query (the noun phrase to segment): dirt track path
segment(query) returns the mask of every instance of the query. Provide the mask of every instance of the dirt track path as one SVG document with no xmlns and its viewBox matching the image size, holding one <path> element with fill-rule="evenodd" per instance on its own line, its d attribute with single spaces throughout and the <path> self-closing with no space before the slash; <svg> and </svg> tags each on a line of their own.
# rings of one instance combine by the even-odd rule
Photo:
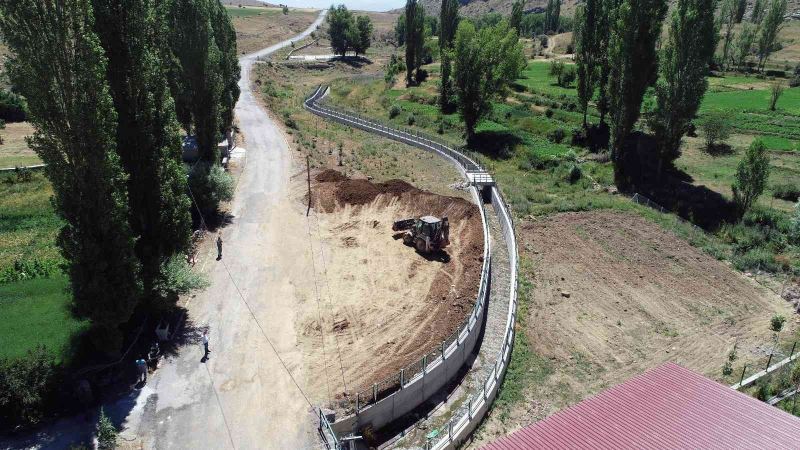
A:
<svg viewBox="0 0 800 450">
<path fill-rule="evenodd" d="M 305 376 L 294 328 L 297 297 L 307 296 L 307 281 L 313 274 L 305 227 L 304 211 L 292 199 L 289 189 L 292 162 L 289 146 L 283 134 L 259 103 L 250 88 L 250 70 L 256 60 L 290 44 L 289 40 L 242 57 L 241 95 L 235 112 L 246 141 L 247 159 L 231 208 L 232 222 L 223 229 L 224 260 L 215 262 L 215 251 L 207 247 L 198 264 L 212 283 L 211 287 L 187 302 L 186 344 L 164 360 L 142 389 L 103 405 L 106 412 L 121 429 L 119 444 L 121 448 L 297 449 L 318 448 L 313 410 L 292 379 L 302 382 Z M 84 442 L 93 434 L 96 414 L 86 420 L 83 415 L 63 419 L 27 435 L 0 441 L 0 448 L 67 448 L 73 443 Z M 209 329 L 211 359 L 203 364 L 199 337 L 203 329 Z M 323 21 L 327 11 L 323 10 L 317 20 L 303 33 L 291 39 L 296 41 L 310 34 Z"/>
<path fill-rule="evenodd" d="M 241 95 L 235 111 L 246 141 L 247 159 L 231 209 L 234 221 L 223 230 L 224 260 L 215 262 L 213 253 L 204 256 L 212 286 L 188 303 L 189 327 L 209 330 L 212 353 L 209 362 L 201 363 L 202 352 L 199 345 L 188 345 L 175 357 L 167 360 L 143 390 L 126 422 L 126 434 L 133 434 L 147 448 L 308 448 L 316 445 L 312 409 L 293 380 L 302 381 L 304 368 L 296 346 L 294 325 L 295 299 L 311 272 L 302 215 L 290 198 L 291 153 L 284 136 L 259 103 L 250 88 L 250 71 L 256 59 L 288 45 L 287 41 L 242 57 Z M 304 34 L 312 32 L 326 15 L 324 11 Z"/>
</svg>

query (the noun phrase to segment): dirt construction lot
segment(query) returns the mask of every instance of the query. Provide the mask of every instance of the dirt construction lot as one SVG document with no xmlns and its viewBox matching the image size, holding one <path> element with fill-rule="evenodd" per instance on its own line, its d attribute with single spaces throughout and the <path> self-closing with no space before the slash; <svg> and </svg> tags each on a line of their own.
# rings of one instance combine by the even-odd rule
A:
<svg viewBox="0 0 800 450">
<path fill-rule="evenodd" d="M 652 367 L 670 360 L 719 381 L 736 382 L 743 365 L 763 364 L 772 347 L 771 317 L 778 312 L 789 319 L 782 335 L 788 336 L 797 329 L 797 320 L 788 303 L 748 278 L 700 251 L 659 226 L 637 215 L 606 211 L 580 213 L 563 213 L 524 223 L 519 229 L 523 253 L 531 260 L 534 281 L 525 331 L 532 350 L 545 362 L 547 375 L 528 389 L 524 400 L 513 407 L 503 420 L 490 420 L 478 440 L 483 441 L 543 418 L 606 388 L 620 383 Z M 738 356 L 732 377 L 722 380 L 722 368 L 728 352 L 738 340 Z"/>
<path fill-rule="evenodd" d="M 460 198 L 442 196 L 419 190 L 404 182 L 395 180 L 383 183 L 347 179 L 336 171 L 326 171 L 317 175 L 312 189 L 315 206 L 308 223 L 316 264 L 316 290 L 318 298 L 301 299 L 297 328 L 309 379 L 309 388 L 317 399 L 346 404 L 344 394 L 366 388 L 394 374 L 435 348 L 461 325 L 473 307 L 478 286 L 483 253 L 483 233 L 479 211 L 474 205 Z M 447 255 L 423 256 L 394 236 L 391 226 L 395 219 L 428 215 L 449 217 L 451 245 L 446 249 Z"/>
</svg>

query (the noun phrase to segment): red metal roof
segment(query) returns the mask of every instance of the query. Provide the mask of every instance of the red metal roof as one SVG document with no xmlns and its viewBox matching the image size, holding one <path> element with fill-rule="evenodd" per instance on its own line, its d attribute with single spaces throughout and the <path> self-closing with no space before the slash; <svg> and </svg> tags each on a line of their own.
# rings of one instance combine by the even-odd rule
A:
<svg viewBox="0 0 800 450">
<path fill-rule="evenodd" d="M 527 449 L 800 449 L 800 419 L 783 411 L 675 364 L 667 363 L 516 432 L 484 447 L 485 450 Z"/>
</svg>

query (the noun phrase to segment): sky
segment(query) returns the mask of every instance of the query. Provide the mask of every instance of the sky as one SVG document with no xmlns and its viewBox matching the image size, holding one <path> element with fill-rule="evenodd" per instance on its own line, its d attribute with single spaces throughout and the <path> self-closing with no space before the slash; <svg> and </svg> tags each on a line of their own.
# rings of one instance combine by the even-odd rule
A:
<svg viewBox="0 0 800 450">
<path fill-rule="evenodd" d="M 269 3 L 278 4 L 285 4 L 291 7 L 309 7 L 319 9 L 328 8 L 333 4 L 344 4 L 347 8 L 352 10 L 375 11 L 386 11 L 402 7 L 407 2 L 404 0 L 270 0 Z"/>
</svg>

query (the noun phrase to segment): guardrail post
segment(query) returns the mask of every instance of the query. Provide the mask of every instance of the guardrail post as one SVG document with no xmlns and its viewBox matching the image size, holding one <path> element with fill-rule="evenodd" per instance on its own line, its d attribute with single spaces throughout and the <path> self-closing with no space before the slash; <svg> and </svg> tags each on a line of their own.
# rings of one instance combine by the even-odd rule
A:
<svg viewBox="0 0 800 450">
<path fill-rule="evenodd" d="M 404 369 L 401 369 L 400 374 L 400 389 L 403 389 L 404 387 Z"/>
<path fill-rule="evenodd" d="M 743 378 L 744 380 L 745 372 L 747 367 L 746 363 L 743 367 L 742 372 L 740 379 L 739 386 L 741 389 L 741 385 L 743 382 Z"/>
<path fill-rule="evenodd" d="M 426 355 L 422 357 L 422 362 L 423 376 L 426 372 L 427 362 L 427 355 Z"/>
<path fill-rule="evenodd" d="M 793 344 L 790 354 L 790 359 L 792 358 L 796 347 L 797 342 L 796 340 Z"/>
<path fill-rule="evenodd" d="M 373 384 L 373 402 L 377 402 L 377 383 Z"/>
<path fill-rule="evenodd" d="M 495 361 L 494 364 L 495 381 L 496 380 L 500 379 L 499 378 L 498 374 L 499 376 L 497 361 Z M 503 348 L 503 353 L 505 352 L 505 348 Z"/>
<path fill-rule="evenodd" d="M 448 439 L 451 440 L 452 440 L 452 419 L 449 423 L 448 421 Z"/>
<path fill-rule="evenodd" d="M 360 393 L 356 393 L 356 414 L 358 414 L 360 407 Z"/>
<path fill-rule="evenodd" d="M 472 399 L 470 399 L 468 403 L 468 416 L 471 421 L 472 418 Z"/>
<path fill-rule="evenodd" d="M 769 356 L 765 370 L 767 373 L 769 368 L 771 362 L 772 356 L 773 358 L 773 354 L 772 352 Z"/>
<path fill-rule="evenodd" d="M 443 362 L 446 358 L 445 353 L 445 341 L 442 341 L 441 344 L 441 352 Z"/>
</svg>

